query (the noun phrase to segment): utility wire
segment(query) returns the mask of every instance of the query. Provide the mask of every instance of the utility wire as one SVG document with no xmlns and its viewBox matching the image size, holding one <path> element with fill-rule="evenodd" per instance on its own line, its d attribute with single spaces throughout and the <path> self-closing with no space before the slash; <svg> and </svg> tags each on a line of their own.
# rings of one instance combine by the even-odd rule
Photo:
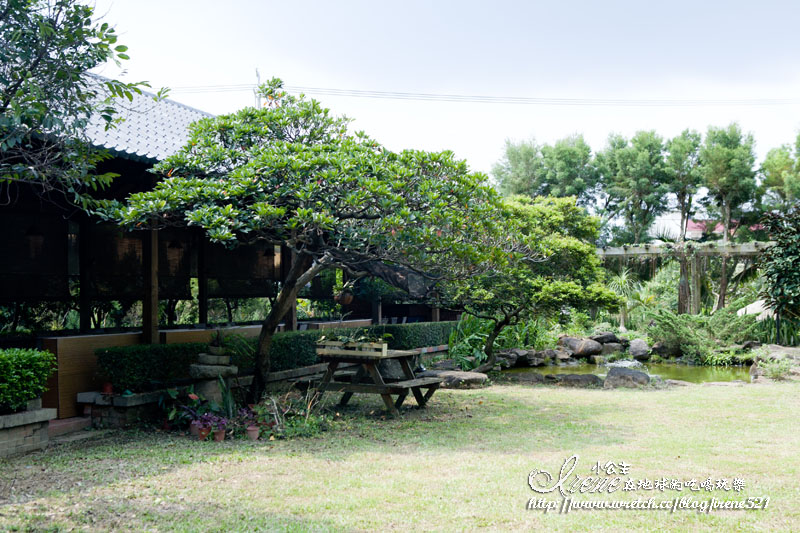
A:
<svg viewBox="0 0 800 533">
<path fill-rule="evenodd" d="M 286 85 L 285 90 L 292 92 L 300 92 L 312 95 L 336 96 L 343 97 L 464 103 L 558 106 L 604 106 L 669 107 L 732 106 L 775 106 L 800 105 L 800 98 L 714 99 L 626 99 L 580 98 L 527 97 L 472 95 L 377 91 L 297 86 Z M 234 84 L 226 85 L 188 86 L 171 88 L 171 93 L 217 93 L 253 91 L 257 86 L 251 84 Z"/>
</svg>

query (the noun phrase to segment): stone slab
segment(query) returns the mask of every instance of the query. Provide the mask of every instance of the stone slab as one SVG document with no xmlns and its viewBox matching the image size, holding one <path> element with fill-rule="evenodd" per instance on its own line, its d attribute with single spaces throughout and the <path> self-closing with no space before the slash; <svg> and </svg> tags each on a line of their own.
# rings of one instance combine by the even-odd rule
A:
<svg viewBox="0 0 800 533">
<path fill-rule="evenodd" d="M 0 429 L 10 428 L 40 422 L 46 422 L 57 417 L 57 410 L 54 408 L 44 408 L 28 411 L 24 411 L 12 414 L 0 416 Z"/>
</svg>

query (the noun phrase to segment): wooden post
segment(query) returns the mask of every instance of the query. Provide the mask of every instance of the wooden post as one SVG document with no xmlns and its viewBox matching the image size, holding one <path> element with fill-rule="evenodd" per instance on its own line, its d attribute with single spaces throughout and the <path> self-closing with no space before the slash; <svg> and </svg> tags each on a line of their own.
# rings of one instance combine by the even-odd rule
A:
<svg viewBox="0 0 800 533">
<path fill-rule="evenodd" d="M 143 257 L 144 279 L 145 284 L 142 305 L 143 329 L 142 340 L 143 344 L 158 344 L 160 340 L 159 335 L 158 278 L 158 230 L 152 229 L 146 231 L 143 237 Z"/>
<path fill-rule="evenodd" d="M 78 250 L 79 258 L 79 328 L 81 333 L 88 333 L 91 328 L 91 311 L 90 279 L 89 251 L 91 247 L 89 240 L 88 222 L 84 220 L 80 222 L 78 230 L 79 234 Z"/>
<path fill-rule="evenodd" d="M 198 323 L 205 326 L 208 322 L 208 281 L 206 263 L 206 243 L 205 234 L 201 229 L 198 233 L 197 261 L 198 297 Z"/>
<path fill-rule="evenodd" d="M 696 315 L 700 313 L 701 301 L 701 283 L 702 277 L 701 272 L 702 272 L 700 263 L 702 258 L 698 255 L 694 255 L 692 262 L 691 285 L 691 314 Z"/>
<path fill-rule="evenodd" d="M 437 307 L 432 307 L 431 310 L 431 322 L 440 322 L 440 309 Z"/>
<path fill-rule="evenodd" d="M 372 320 L 374 325 L 379 325 L 382 321 L 382 303 L 379 297 L 371 301 L 372 307 Z"/>
</svg>

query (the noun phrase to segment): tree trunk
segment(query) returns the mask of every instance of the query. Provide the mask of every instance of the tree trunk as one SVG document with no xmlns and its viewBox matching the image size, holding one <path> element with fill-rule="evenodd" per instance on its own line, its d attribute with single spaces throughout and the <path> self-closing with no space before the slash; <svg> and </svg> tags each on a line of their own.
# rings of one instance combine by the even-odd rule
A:
<svg viewBox="0 0 800 533">
<path fill-rule="evenodd" d="M 262 399 L 271 366 L 270 361 L 270 351 L 272 339 L 282 319 L 290 309 L 300 289 L 326 267 L 321 263 L 313 263 L 307 267 L 311 257 L 304 254 L 297 254 L 294 258 L 288 273 L 277 296 L 276 300 L 269 313 L 263 321 L 258 341 L 255 365 L 255 374 L 247 398 L 247 403 L 256 403 Z"/>
<path fill-rule="evenodd" d="M 486 341 L 484 348 L 484 352 L 487 356 L 487 360 L 472 371 L 476 372 L 486 372 L 494 368 L 496 361 L 496 355 L 494 351 L 494 342 L 501 332 L 509 323 L 510 319 L 506 318 L 498 322 L 496 322 Z"/>
<path fill-rule="evenodd" d="M 688 268 L 688 261 L 684 253 L 679 257 L 680 275 L 678 295 L 678 314 L 685 314 L 689 312 L 690 293 Z"/>
</svg>

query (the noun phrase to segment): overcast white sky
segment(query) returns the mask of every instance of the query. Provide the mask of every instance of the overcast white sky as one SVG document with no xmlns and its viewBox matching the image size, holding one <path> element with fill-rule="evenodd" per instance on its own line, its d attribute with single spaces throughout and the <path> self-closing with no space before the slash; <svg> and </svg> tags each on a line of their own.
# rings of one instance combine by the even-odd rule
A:
<svg viewBox="0 0 800 533">
<path fill-rule="evenodd" d="M 96 12 L 117 28 L 121 43 L 129 46 L 131 59 L 125 62 L 127 80 L 147 80 L 155 87 L 172 87 L 170 98 L 218 115 L 253 103 L 253 92 L 186 92 L 179 87 L 254 84 L 256 67 L 264 79 L 277 75 L 289 86 L 506 97 L 644 100 L 662 99 L 679 100 L 793 99 L 789 105 L 599 106 L 517 105 L 377 99 L 313 95 L 334 112 L 355 119 L 354 128 L 363 130 L 391 149 L 452 150 L 475 169 L 488 173 L 503 153 L 504 139 L 535 139 L 549 143 L 573 133 L 582 133 L 595 150 L 602 149 L 611 131 L 628 136 L 639 129 L 654 129 L 667 138 L 687 127 L 705 131 L 709 125 L 726 125 L 734 120 L 754 134 L 760 159 L 771 147 L 793 142 L 800 128 L 800 37 L 796 27 L 800 16 L 800 2 L 754 1 L 595 1 L 573 2 L 552 0 L 547 2 L 408 0 L 401 2 L 362 1 L 148 0 L 96 0 Z M 116 77 L 117 69 L 108 67 L 101 73 Z"/>
</svg>

